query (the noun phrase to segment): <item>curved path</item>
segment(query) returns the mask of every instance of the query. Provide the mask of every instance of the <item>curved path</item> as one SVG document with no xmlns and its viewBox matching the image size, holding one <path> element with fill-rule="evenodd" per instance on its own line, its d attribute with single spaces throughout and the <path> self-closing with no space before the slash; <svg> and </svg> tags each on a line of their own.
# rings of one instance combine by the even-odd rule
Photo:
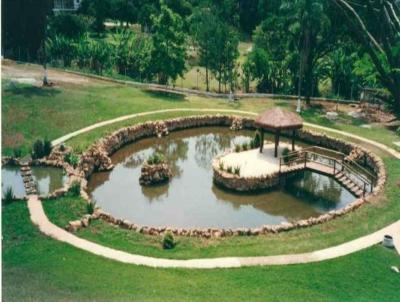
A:
<svg viewBox="0 0 400 302">
<path fill-rule="evenodd" d="M 110 259 L 125 263 L 154 267 L 185 268 L 199 268 L 203 269 L 220 268 L 230 268 L 247 266 L 270 265 L 283 265 L 318 262 L 331 259 L 347 255 L 369 247 L 379 243 L 386 233 L 394 237 L 397 250 L 400 254 L 400 220 L 376 232 L 336 246 L 308 253 L 271 256 L 241 257 L 207 258 L 201 259 L 179 260 L 166 259 L 150 257 L 132 254 L 103 246 L 78 237 L 55 225 L 49 221 L 43 209 L 42 204 L 37 195 L 30 195 L 28 199 L 28 206 L 32 222 L 39 227 L 40 231 L 50 237 L 91 253 Z M 212 109 L 169 109 L 135 114 L 123 116 L 112 120 L 101 122 L 66 135 L 52 142 L 54 146 L 73 137 L 100 127 L 136 117 L 160 113 L 184 111 L 234 113 L 240 114 L 257 115 L 256 113 L 252 112 L 232 110 Z M 304 123 L 307 126 L 336 133 L 357 139 L 375 146 L 387 152 L 400 159 L 400 153 L 384 145 L 352 134 L 308 123 Z"/>
</svg>

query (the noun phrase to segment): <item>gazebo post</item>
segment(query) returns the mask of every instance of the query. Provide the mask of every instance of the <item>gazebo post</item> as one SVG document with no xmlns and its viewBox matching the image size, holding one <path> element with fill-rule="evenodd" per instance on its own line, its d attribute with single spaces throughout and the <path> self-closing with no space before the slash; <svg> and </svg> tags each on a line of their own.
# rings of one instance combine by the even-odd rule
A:
<svg viewBox="0 0 400 302">
<path fill-rule="evenodd" d="M 296 134 L 295 130 L 293 130 L 292 135 L 292 151 L 295 151 L 295 132 Z"/>
<path fill-rule="evenodd" d="M 264 141 L 264 132 L 263 128 L 261 128 L 259 129 L 261 138 L 260 147 L 260 153 L 264 152 L 263 151 Z"/>
<path fill-rule="evenodd" d="M 280 135 L 280 129 L 277 129 L 275 133 L 275 158 L 278 157 L 278 150 Z"/>
</svg>

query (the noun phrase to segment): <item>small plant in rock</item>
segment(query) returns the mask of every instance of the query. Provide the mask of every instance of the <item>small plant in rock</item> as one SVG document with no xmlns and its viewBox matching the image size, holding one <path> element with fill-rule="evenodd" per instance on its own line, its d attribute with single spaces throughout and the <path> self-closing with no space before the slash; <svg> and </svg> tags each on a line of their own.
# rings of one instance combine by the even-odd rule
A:
<svg viewBox="0 0 400 302">
<path fill-rule="evenodd" d="M 90 213 L 90 215 L 94 213 L 96 206 L 96 202 L 92 201 L 91 201 L 87 203 L 86 206 L 86 210 L 89 215 Z"/>
<path fill-rule="evenodd" d="M 229 166 L 227 168 L 227 172 L 231 174 L 232 174 L 233 169 L 231 168 L 233 167 Z"/>
<path fill-rule="evenodd" d="M 237 152 L 237 153 L 241 151 L 241 146 L 238 144 L 236 144 L 235 147 L 235 152 Z"/>
<path fill-rule="evenodd" d="M 13 157 L 16 158 L 20 158 L 22 156 L 22 152 L 21 148 L 14 148 L 13 151 Z"/>
<path fill-rule="evenodd" d="M 169 232 L 168 232 L 163 236 L 162 243 L 163 249 L 171 249 L 175 247 L 176 245 L 176 243 L 173 234 Z"/>
<path fill-rule="evenodd" d="M 65 145 L 63 144 L 62 143 L 59 147 L 59 150 L 62 152 L 64 152 L 66 149 Z"/>
<path fill-rule="evenodd" d="M 69 194 L 72 196 L 78 196 L 80 195 L 81 185 L 79 181 L 74 181 L 71 185 L 69 190 Z"/>
<path fill-rule="evenodd" d="M 242 146 L 243 151 L 247 151 L 249 147 L 248 143 L 243 143 Z"/>
<path fill-rule="evenodd" d="M 241 168 L 238 166 L 234 168 L 234 174 L 238 176 L 240 176 L 240 174 Z"/>
<path fill-rule="evenodd" d="M 10 186 L 6 188 L 4 194 L 3 198 L 3 202 L 5 205 L 9 204 L 16 199 L 16 198 L 13 191 L 12 186 L 11 188 Z"/>
<path fill-rule="evenodd" d="M 165 160 L 164 156 L 160 153 L 154 153 L 154 154 L 150 156 L 147 160 L 147 163 L 150 165 L 155 165 L 163 163 Z"/>
<path fill-rule="evenodd" d="M 79 162 L 79 156 L 75 155 L 77 154 L 71 153 L 66 153 L 64 157 L 64 161 L 66 162 L 75 168 L 76 168 Z"/>
<path fill-rule="evenodd" d="M 221 160 L 219 163 L 219 168 L 222 172 L 224 169 L 224 164 Z"/>
</svg>

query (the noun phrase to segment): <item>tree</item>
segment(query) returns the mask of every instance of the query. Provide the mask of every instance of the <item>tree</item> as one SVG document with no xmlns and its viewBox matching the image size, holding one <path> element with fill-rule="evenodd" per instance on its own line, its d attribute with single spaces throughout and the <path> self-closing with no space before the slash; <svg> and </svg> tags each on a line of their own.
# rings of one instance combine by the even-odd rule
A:
<svg viewBox="0 0 400 302">
<path fill-rule="evenodd" d="M 49 21 L 49 28 L 48 35 L 50 36 L 61 35 L 67 38 L 72 39 L 78 39 L 82 37 L 88 30 L 89 24 L 88 20 L 84 17 L 80 15 L 68 13 L 61 13 L 53 16 Z"/>
<path fill-rule="evenodd" d="M 59 35 L 55 35 L 55 36 L 47 39 L 45 43 L 45 48 L 47 59 L 51 61 L 61 60 L 63 62 L 63 66 L 68 67 L 70 66 L 72 61 L 75 56 L 76 52 L 76 47 L 72 40 L 66 37 Z"/>
<path fill-rule="evenodd" d="M 157 16 L 153 16 L 153 31 L 152 38 L 153 48 L 151 54 L 153 68 L 153 72 L 157 75 L 158 82 L 161 84 L 167 84 L 169 79 L 176 80 L 178 76 L 182 76 L 185 69 L 186 50 L 185 41 L 185 36 L 183 32 L 183 22 L 181 17 L 175 13 L 162 2 L 161 3 L 161 13 Z"/>
<path fill-rule="evenodd" d="M 343 13 L 352 31 L 353 37 L 363 46 L 370 57 L 377 70 L 382 85 L 388 89 L 393 97 L 392 107 L 397 114 L 400 114 L 400 2 L 397 0 L 380 0 L 376 1 L 368 0 L 357 0 L 350 2 L 343 0 L 332 0 Z"/>
<path fill-rule="evenodd" d="M 47 18 L 51 13 L 51 9 L 53 4 L 53 0 L 2 0 L 2 47 L 4 51 L 4 55 L 10 58 L 21 60 L 31 61 L 37 59 L 38 51 L 42 45 L 45 37 Z"/>
<path fill-rule="evenodd" d="M 97 32 L 101 32 L 104 31 L 105 27 L 104 23 L 106 19 L 106 18 L 110 16 L 112 11 L 111 8 L 111 4 L 110 0 L 83 0 L 80 7 L 79 12 L 93 17 L 95 18 L 95 20 L 92 25 L 93 25 L 93 29 Z"/>
</svg>

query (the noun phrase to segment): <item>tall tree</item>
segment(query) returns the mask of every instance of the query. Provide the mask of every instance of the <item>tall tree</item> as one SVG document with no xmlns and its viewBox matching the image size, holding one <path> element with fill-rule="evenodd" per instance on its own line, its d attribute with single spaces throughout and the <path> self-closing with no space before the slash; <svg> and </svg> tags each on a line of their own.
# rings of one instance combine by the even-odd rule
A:
<svg viewBox="0 0 400 302">
<path fill-rule="evenodd" d="M 154 74 L 156 74 L 159 84 L 167 84 L 169 79 L 176 80 L 178 76 L 182 76 L 185 69 L 186 50 L 185 39 L 185 35 L 183 31 L 183 20 L 179 15 L 175 13 L 162 1 L 160 14 L 157 16 L 153 16 L 153 32 L 152 36 L 153 48 L 151 55 Z"/>
<path fill-rule="evenodd" d="M 39 50 L 44 41 L 47 21 L 47 17 L 52 13 L 53 0 L 2 0 L 2 46 L 4 55 L 11 58 L 30 61 L 36 59 Z"/>
<path fill-rule="evenodd" d="M 362 0 L 355 0 L 351 2 L 344 0 L 332 0 L 346 17 L 352 31 L 354 38 L 365 48 L 376 68 L 383 86 L 389 90 L 393 97 L 392 105 L 395 112 L 400 115 L 400 1 L 396 0 Z"/>
</svg>

